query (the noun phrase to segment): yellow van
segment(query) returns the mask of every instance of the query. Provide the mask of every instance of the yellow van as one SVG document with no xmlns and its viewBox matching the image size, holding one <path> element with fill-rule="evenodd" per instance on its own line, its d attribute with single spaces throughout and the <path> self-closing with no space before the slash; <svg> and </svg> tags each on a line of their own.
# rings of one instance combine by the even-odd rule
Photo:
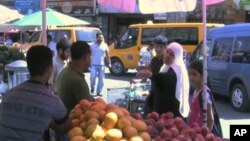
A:
<svg viewBox="0 0 250 141">
<path fill-rule="evenodd" d="M 96 41 L 96 33 L 101 32 L 99 28 L 89 27 L 53 27 L 48 29 L 48 34 L 51 35 L 54 42 L 58 42 L 61 38 L 65 37 L 69 39 L 71 43 L 75 42 L 79 40 L 85 41 L 89 43 Z M 38 45 L 42 43 L 41 31 L 38 31 L 31 35 L 31 36 L 28 43 L 25 43 L 22 47 L 22 49 L 24 52 L 29 49 L 32 45 Z"/>
<path fill-rule="evenodd" d="M 146 46 L 149 43 L 153 41 L 156 36 L 161 35 L 167 37 L 169 41 L 175 41 L 181 43 L 184 47 L 184 51 L 192 53 L 195 48 L 203 39 L 203 23 L 159 23 L 157 24 L 138 24 L 130 25 L 128 29 L 122 37 L 114 43 L 110 45 L 110 54 L 112 63 L 112 67 L 110 68 L 110 72 L 115 75 L 120 75 L 124 73 L 129 69 L 136 69 L 139 58 L 139 52 L 141 48 Z M 225 25 L 222 24 L 207 24 L 207 29 L 208 31 L 215 27 L 220 27 Z"/>
</svg>

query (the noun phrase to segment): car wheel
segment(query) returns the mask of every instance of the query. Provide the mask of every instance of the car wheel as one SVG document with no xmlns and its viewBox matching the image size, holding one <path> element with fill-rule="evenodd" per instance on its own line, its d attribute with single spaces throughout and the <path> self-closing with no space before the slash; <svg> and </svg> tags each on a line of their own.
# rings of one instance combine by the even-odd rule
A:
<svg viewBox="0 0 250 141">
<path fill-rule="evenodd" d="M 125 71 L 123 70 L 125 70 L 123 65 L 121 61 L 117 59 L 112 59 L 114 60 L 111 60 L 112 65 L 110 69 L 111 74 L 116 75 L 123 75 Z"/>
<path fill-rule="evenodd" d="M 243 112 L 245 112 L 249 110 L 250 101 L 249 101 L 247 92 L 245 88 L 242 84 L 236 84 L 236 86 L 235 84 L 231 90 L 231 103 L 233 107 L 236 111 Z"/>
</svg>

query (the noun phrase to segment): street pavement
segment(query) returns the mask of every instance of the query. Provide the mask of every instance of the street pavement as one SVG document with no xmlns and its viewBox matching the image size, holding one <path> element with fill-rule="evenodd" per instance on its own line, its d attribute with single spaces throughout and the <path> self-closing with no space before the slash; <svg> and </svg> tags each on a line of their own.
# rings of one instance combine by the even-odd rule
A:
<svg viewBox="0 0 250 141">
<path fill-rule="evenodd" d="M 246 125 L 246 124 L 250 125 L 250 113 L 240 113 L 235 111 L 230 104 L 230 102 L 228 98 L 219 96 L 215 96 L 215 104 L 220 117 L 221 122 L 223 131 L 224 138 L 230 139 L 229 138 L 229 134 L 230 130 L 229 126 L 231 125 L 238 124 L 242 124 Z M 123 76 L 113 76 L 109 73 L 108 69 L 106 72 L 105 87 L 103 93 L 103 97 L 106 101 L 107 99 L 107 89 L 112 88 L 117 88 L 128 87 L 129 85 L 129 81 L 135 77 L 135 71 L 130 71 L 126 74 Z M 89 84 L 89 73 L 86 73 L 86 79 L 88 82 Z"/>
</svg>

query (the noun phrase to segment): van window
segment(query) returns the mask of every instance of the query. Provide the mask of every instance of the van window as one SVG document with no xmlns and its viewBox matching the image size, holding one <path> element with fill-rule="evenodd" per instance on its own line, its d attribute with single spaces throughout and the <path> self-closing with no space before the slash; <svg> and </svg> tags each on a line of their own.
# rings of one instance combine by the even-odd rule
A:
<svg viewBox="0 0 250 141">
<path fill-rule="evenodd" d="M 233 52 L 232 58 L 232 62 L 237 63 L 250 63 L 250 36 L 246 36 L 244 37 L 237 37 L 235 41 Z"/>
<path fill-rule="evenodd" d="M 76 34 L 77 40 L 80 40 L 88 42 L 95 42 L 96 40 L 96 34 L 101 31 L 97 30 L 89 29 L 83 29 L 81 30 L 76 30 Z"/>
<path fill-rule="evenodd" d="M 138 35 L 139 33 L 139 29 L 137 28 L 131 28 L 120 38 L 122 39 L 118 40 L 116 48 L 127 48 L 137 44 Z"/>
<path fill-rule="evenodd" d="M 155 37 L 159 35 L 163 35 L 167 37 L 170 41 L 175 41 L 180 43 L 184 45 L 197 45 L 199 41 L 198 40 L 198 28 L 192 27 L 187 27 L 189 28 L 183 27 L 174 27 L 172 28 L 146 28 L 142 30 L 142 44 L 147 44 L 152 41 L 153 41 Z"/>
<path fill-rule="evenodd" d="M 71 34 L 70 30 L 49 30 L 48 33 L 49 34 L 51 35 L 54 42 L 58 42 L 60 39 L 65 38 L 69 40 L 71 39 Z"/>
<path fill-rule="evenodd" d="M 203 58 L 203 51 L 202 53 L 203 49 L 202 47 L 203 45 L 203 41 L 201 42 L 200 43 L 196 48 L 193 53 L 191 58 L 192 62 L 194 60 L 202 60 Z M 211 48 L 211 39 L 208 39 L 207 42 L 207 52 L 209 55 L 209 52 Z"/>
<path fill-rule="evenodd" d="M 142 30 L 142 38 L 141 43 L 144 44 L 148 44 L 153 41 L 154 41 L 155 37 L 159 35 L 161 35 L 165 36 L 165 29 L 163 28 L 146 28 Z"/>
<path fill-rule="evenodd" d="M 228 62 L 230 60 L 230 56 L 233 42 L 234 38 L 232 37 L 226 37 L 222 38 L 218 38 L 215 40 L 213 49 L 211 59 L 213 60 L 211 61 L 224 62 Z"/>
</svg>

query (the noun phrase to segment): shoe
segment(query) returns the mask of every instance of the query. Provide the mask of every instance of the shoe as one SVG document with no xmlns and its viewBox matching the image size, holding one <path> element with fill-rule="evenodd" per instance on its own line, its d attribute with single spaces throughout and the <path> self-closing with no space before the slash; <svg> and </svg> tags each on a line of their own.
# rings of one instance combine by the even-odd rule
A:
<svg viewBox="0 0 250 141">
<path fill-rule="evenodd" d="M 91 88 L 91 94 L 95 93 L 94 92 L 93 88 L 92 90 Z"/>
<path fill-rule="evenodd" d="M 97 93 L 97 96 L 104 96 L 100 93 Z"/>
</svg>

